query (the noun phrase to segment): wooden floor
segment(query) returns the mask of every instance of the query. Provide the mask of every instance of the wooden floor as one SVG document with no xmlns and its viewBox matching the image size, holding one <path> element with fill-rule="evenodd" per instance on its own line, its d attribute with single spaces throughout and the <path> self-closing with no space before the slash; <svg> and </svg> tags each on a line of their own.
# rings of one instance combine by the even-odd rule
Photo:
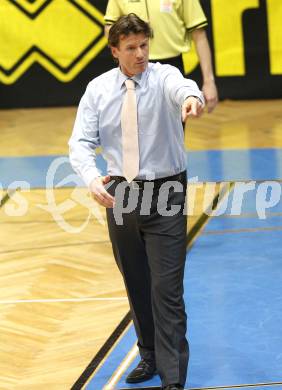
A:
<svg viewBox="0 0 282 390">
<path fill-rule="evenodd" d="M 13 390 L 17 388 L 24 390 L 67 390 L 74 383 L 127 312 L 128 306 L 122 281 L 113 259 L 106 226 L 101 223 L 104 219 L 104 210 L 100 209 L 101 220 L 92 217 L 80 233 L 67 233 L 60 224 L 60 220 L 55 221 L 50 213 L 40 206 L 47 204 L 45 189 L 31 189 L 12 196 L 0 209 L 0 278 L 0 390 Z M 186 132 L 186 144 L 189 150 L 266 148 L 282 148 L 282 102 L 278 100 L 244 102 L 224 101 L 212 115 L 205 114 L 200 120 L 192 120 Z M 0 112 L 0 128 L 1 134 L 0 157 L 68 154 L 67 141 L 70 135 L 76 110 L 72 108 L 53 108 L 55 109 L 9 110 Z M 88 210 L 78 203 L 64 216 L 66 222 L 78 228 L 88 219 Z M 15 196 L 21 196 L 27 204 L 27 213 L 23 216 L 9 216 L 9 207 L 16 207 Z M 198 191 L 195 213 L 189 220 L 189 230 L 203 213 L 203 189 Z M 70 199 L 74 189 L 56 189 L 55 194 L 58 204 Z M 77 197 L 87 197 L 87 192 L 82 189 L 75 193 Z M 4 200 L 7 191 L 0 189 L 0 199 Z"/>
<path fill-rule="evenodd" d="M 186 139 L 186 146 L 191 150 L 215 150 L 225 148 L 232 149 L 282 147 L 282 105 L 281 100 L 260 101 L 225 101 L 220 103 L 212 114 L 207 114 L 198 119 L 193 119 L 187 124 Z M 0 157 L 47 155 L 54 154 L 68 154 L 67 142 L 71 133 L 76 112 L 76 107 L 64 108 L 25 109 L 19 110 L 1 110 L 0 121 L 1 138 Z"/>
</svg>

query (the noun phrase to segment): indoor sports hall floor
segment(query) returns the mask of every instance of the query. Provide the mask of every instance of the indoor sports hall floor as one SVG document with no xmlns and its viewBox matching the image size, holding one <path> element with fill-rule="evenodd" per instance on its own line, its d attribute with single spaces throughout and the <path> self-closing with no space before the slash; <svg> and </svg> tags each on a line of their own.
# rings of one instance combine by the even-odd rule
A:
<svg viewBox="0 0 282 390">
<path fill-rule="evenodd" d="M 128 305 L 121 278 L 114 262 L 105 224 L 104 211 L 91 200 L 86 190 L 71 170 L 67 158 L 67 141 L 70 135 L 75 114 L 75 108 L 13 110 L 1 111 L 0 120 L 1 133 L 0 156 L 0 229 L 0 390 L 55 390 L 82 389 L 93 390 L 134 388 L 157 389 L 160 384 L 158 376 L 140 385 L 130 386 L 125 383 L 125 377 L 138 360 L 135 336 L 128 312 Z M 191 355 L 186 388 L 191 390 L 218 389 L 282 389 L 282 221 L 282 101 L 222 101 L 214 113 L 192 121 L 186 130 L 189 185 L 189 230 L 187 236 L 187 262 L 185 278 L 185 298 L 188 314 L 188 336 L 190 341 Z M 99 166 L 105 170 L 104 162 L 99 157 Z"/>
</svg>

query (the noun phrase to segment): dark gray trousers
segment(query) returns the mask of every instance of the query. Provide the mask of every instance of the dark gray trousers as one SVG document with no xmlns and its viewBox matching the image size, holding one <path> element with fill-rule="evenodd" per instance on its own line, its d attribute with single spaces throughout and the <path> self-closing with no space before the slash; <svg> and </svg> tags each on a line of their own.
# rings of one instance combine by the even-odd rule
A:
<svg viewBox="0 0 282 390">
<path fill-rule="evenodd" d="M 152 202 L 148 215 L 141 215 L 141 204 L 146 192 L 142 185 L 137 189 L 128 188 L 129 191 L 138 191 L 138 205 L 133 211 L 123 214 L 123 224 L 117 224 L 113 209 L 107 209 L 108 228 L 115 258 L 124 279 L 138 341 L 139 350 L 142 358 L 156 360 L 157 369 L 163 385 L 178 383 L 184 386 L 186 378 L 189 353 L 189 347 L 185 336 L 186 332 L 186 316 L 183 295 L 183 282 L 186 253 L 186 233 L 187 217 L 183 211 L 186 193 L 186 173 L 177 176 L 183 191 L 170 189 L 169 193 L 160 191 L 163 181 L 155 180 Z M 175 215 L 163 216 L 162 207 L 169 210 L 173 205 L 178 205 L 182 208 Z M 114 195 L 118 183 L 116 182 L 108 191 Z M 122 202 L 124 207 L 128 200 L 128 191 Z M 166 202 L 168 193 L 168 204 Z"/>
</svg>

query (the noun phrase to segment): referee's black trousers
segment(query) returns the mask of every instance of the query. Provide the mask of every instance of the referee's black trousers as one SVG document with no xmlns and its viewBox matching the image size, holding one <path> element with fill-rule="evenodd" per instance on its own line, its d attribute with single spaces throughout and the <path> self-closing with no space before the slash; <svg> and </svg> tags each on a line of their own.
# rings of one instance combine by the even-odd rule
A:
<svg viewBox="0 0 282 390">
<path fill-rule="evenodd" d="M 189 354 L 189 347 L 186 338 L 186 316 L 183 295 L 183 282 L 186 253 L 186 232 L 187 218 L 184 211 L 186 192 L 186 171 L 178 175 L 164 179 L 154 181 L 154 190 L 149 194 L 143 183 L 137 183 L 134 190 L 130 184 L 122 201 L 122 207 L 127 205 L 129 191 L 138 191 L 138 204 L 131 212 L 123 214 L 123 223 L 118 225 L 114 209 L 107 209 L 108 228 L 115 258 L 124 279 L 138 341 L 139 350 L 142 358 L 156 360 L 157 370 L 164 386 L 177 383 L 184 385 L 186 377 Z M 116 188 L 120 183 L 117 178 L 108 190 L 112 195 L 116 194 Z M 150 203 L 149 212 L 147 206 L 144 216 L 144 201 L 142 207 L 142 199 L 149 199 L 152 193 L 152 203 Z M 167 181 L 173 183 L 168 192 Z M 176 207 L 180 210 L 176 214 L 174 209 Z M 120 207 L 121 204 L 116 204 L 115 208 Z M 176 181 L 177 185 L 173 186 Z"/>
</svg>

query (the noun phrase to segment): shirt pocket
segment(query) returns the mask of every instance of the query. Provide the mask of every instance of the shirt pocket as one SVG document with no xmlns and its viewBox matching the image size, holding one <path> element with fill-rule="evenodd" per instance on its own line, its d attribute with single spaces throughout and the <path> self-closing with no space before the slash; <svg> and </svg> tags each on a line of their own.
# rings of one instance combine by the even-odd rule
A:
<svg viewBox="0 0 282 390">
<path fill-rule="evenodd" d="M 159 102 L 160 99 L 158 86 L 153 83 L 150 87 L 148 86 L 141 90 L 139 95 L 137 98 L 138 125 L 139 133 L 145 135 L 153 135 L 157 134 L 161 127 L 161 112 L 162 108 Z"/>
<path fill-rule="evenodd" d="M 158 133 L 158 129 L 160 128 L 160 124 L 158 118 L 158 114 L 157 116 L 155 111 L 154 113 L 154 108 L 151 109 L 142 110 L 141 112 L 138 112 L 138 130 L 141 136 L 142 135 L 154 135 Z"/>
</svg>

